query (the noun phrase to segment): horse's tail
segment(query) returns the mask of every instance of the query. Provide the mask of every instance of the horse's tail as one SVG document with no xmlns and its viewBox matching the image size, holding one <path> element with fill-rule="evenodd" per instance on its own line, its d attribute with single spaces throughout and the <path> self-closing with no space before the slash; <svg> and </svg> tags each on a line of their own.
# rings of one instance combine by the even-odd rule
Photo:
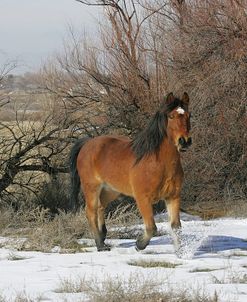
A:
<svg viewBox="0 0 247 302">
<path fill-rule="evenodd" d="M 70 153 L 70 167 L 71 183 L 70 202 L 70 209 L 74 211 L 78 210 L 79 205 L 78 200 L 78 195 L 80 191 L 80 180 L 79 175 L 77 169 L 77 158 L 80 151 L 83 146 L 88 140 L 88 138 L 83 138 L 78 140 L 77 140 L 75 144 L 73 146 Z"/>
</svg>

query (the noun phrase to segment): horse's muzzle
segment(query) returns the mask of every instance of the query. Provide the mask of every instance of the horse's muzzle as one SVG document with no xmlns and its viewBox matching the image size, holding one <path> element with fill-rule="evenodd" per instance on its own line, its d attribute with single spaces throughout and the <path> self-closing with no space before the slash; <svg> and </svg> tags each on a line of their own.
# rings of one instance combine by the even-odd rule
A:
<svg viewBox="0 0 247 302">
<path fill-rule="evenodd" d="M 178 141 L 179 149 L 180 152 L 184 152 L 188 150 L 187 149 L 191 146 L 192 142 L 192 138 L 190 137 L 189 136 L 186 140 L 184 137 L 180 137 Z"/>
</svg>

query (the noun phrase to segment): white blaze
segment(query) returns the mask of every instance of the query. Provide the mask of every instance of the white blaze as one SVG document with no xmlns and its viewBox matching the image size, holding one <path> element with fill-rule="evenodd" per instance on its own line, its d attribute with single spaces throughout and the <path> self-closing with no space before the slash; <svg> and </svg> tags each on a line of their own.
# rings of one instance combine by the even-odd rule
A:
<svg viewBox="0 0 247 302">
<path fill-rule="evenodd" d="M 180 114 L 184 114 L 185 112 L 183 108 L 179 107 L 178 107 L 176 111 Z"/>
</svg>

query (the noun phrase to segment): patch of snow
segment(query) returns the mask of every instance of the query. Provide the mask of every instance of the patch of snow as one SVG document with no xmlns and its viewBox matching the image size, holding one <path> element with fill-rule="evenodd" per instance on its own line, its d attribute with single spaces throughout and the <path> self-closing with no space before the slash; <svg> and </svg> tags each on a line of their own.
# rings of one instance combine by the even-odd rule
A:
<svg viewBox="0 0 247 302">
<path fill-rule="evenodd" d="M 193 215 L 188 214 L 184 212 L 180 212 L 180 219 L 183 221 L 200 221 L 202 220 L 199 216 Z M 163 213 L 156 214 L 155 217 L 155 221 L 158 222 L 164 222 L 168 221 L 168 214 L 167 212 L 163 212 Z"/>
<path fill-rule="evenodd" d="M 59 246 L 54 246 L 51 250 L 52 253 L 57 253 L 61 252 L 61 247 Z"/>
<path fill-rule="evenodd" d="M 13 299 L 17 293 L 25 291 L 29 297 L 35 297 L 42 296 L 42 301 L 64 301 L 65 297 L 69 301 L 77 301 L 82 300 L 83 294 L 63 294 L 55 291 L 63 279 L 85 278 L 89 280 L 97 278 L 99 282 L 105 280 L 106 276 L 113 279 L 120 278 L 127 280 L 134 275 L 139 275 L 148 278 L 154 273 L 157 280 L 166 279 L 163 290 L 170 286 L 175 288 L 203 288 L 204 291 L 213 294 L 215 290 L 219 295 L 219 301 L 247 301 L 247 283 L 241 283 L 240 277 L 247 273 L 247 219 L 222 219 L 210 221 L 203 221 L 199 220 L 182 220 L 182 257 L 178 258 L 174 252 L 171 236 L 169 234 L 153 238 L 145 250 L 140 252 L 135 251 L 135 239 L 115 239 L 106 241 L 113 246 L 111 252 L 97 252 L 92 239 L 80 239 L 81 243 L 89 245 L 87 252 L 72 254 L 59 254 L 59 247 L 55 247 L 52 253 L 26 252 L 5 248 L 0 248 L 0 293 L 7 299 Z M 177 264 L 176 268 L 164 268 L 160 267 L 150 268 L 135 266 L 129 264 L 140 260 L 145 261 L 167 262 Z M 158 229 L 169 230 L 167 222 L 157 223 Z M 13 253 L 19 256 L 19 260 L 10 259 L 9 255 Z M 0 242 L 4 242 L 5 238 L 0 238 Z M 238 277 L 240 273 L 239 278 L 232 278 L 233 274 Z M 218 284 L 215 280 L 219 280 Z"/>
</svg>

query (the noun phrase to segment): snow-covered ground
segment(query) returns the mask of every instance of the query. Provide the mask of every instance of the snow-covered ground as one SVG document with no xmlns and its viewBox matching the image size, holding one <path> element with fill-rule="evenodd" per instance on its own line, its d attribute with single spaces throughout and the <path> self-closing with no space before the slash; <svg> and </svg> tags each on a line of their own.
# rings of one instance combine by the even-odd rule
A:
<svg viewBox="0 0 247 302">
<path fill-rule="evenodd" d="M 60 254 L 54 249 L 52 253 L 30 252 L 21 252 L 7 248 L 0 248 L 0 295 L 10 300 L 21 292 L 25 292 L 30 297 L 36 298 L 40 301 L 64 301 L 64 297 L 67 295 L 67 301 L 76 301 L 83 296 L 79 294 L 67 294 L 57 292 L 62 280 L 66 279 L 77 280 L 81 278 L 103 280 L 107 278 L 115 278 L 127 279 L 136 275 L 152 279 L 163 280 L 164 291 L 168 287 L 181 288 L 189 288 L 206 292 L 212 294 L 216 291 L 220 297 L 220 301 L 247 301 L 247 219 L 224 219 L 209 221 L 201 221 L 192 217 L 182 216 L 183 233 L 183 255 L 181 259 L 175 255 L 171 238 L 168 234 L 160 237 L 154 237 L 147 248 L 141 252 L 135 251 L 135 240 L 131 239 L 119 240 L 107 240 L 112 246 L 111 252 L 97 252 L 95 247 L 88 247 L 86 252 L 74 254 Z M 178 265 L 173 268 L 154 267 L 150 268 L 132 265 L 140 261 L 147 262 L 164 262 Z M 169 231 L 167 222 L 157 222 L 158 229 Z M 93 242 L 83 238 L 81 242 Z M 0 238 L 1 243 L 6 239 Z"/>
</svg>

